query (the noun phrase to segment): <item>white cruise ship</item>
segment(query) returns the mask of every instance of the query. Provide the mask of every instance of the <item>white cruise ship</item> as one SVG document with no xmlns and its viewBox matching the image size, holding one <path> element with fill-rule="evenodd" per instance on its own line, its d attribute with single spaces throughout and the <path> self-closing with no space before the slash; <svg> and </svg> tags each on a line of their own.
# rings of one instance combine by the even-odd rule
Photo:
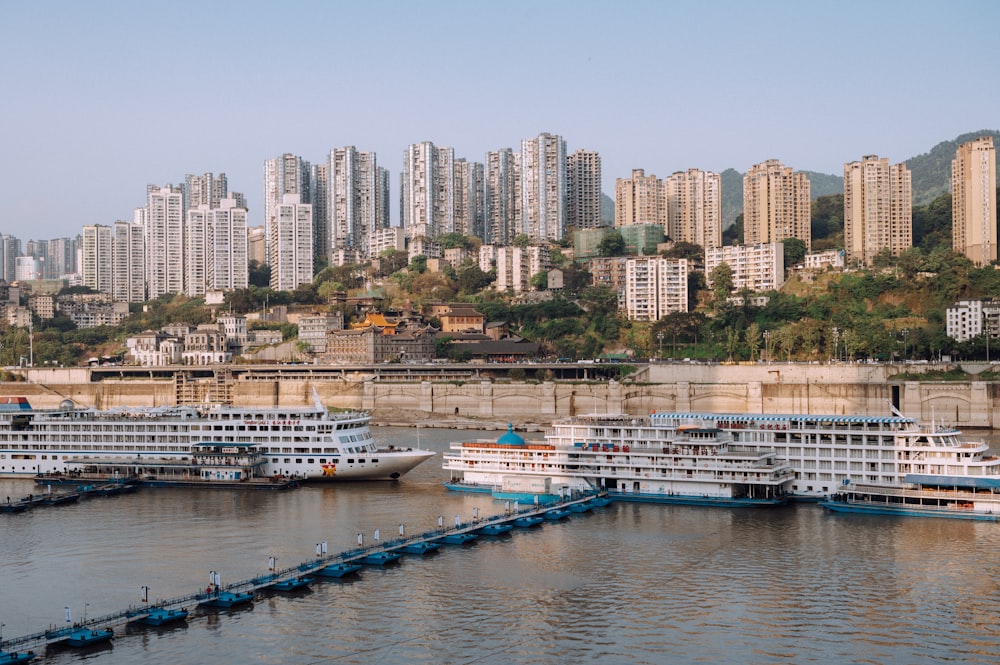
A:
<svg viewBox="0 0 1000 665">
<path fill-rule="evenodd" d="M 929 478 L 985 479 L 987 485 L 997 484 L 1000 492 L 1000 459 L 989 454 L 985 443 L 964 441 L 958 429 L 924 425 L 902 415 L 884 416 L 737 414 L 677 412 L 638 417 L 623 415 L 587 415 L 555 420 L 543 443 L 517 446 L 516 440 L 451 444 L 451 454 L 444 457 L 444 469 L 452 472 L 448 488 L 495 491 L 534 479 L 532 489 L 542 491 L 562 485 L 577 488 L 580 480 L 568 480 L 569 475 L 584 478 L 591 487 L 619 495 L 623 493 L 658 495 L 667 492 L 697 493 L 690 482 L 716 461 L 729 461 L 729 454 L 738 451 L 745 465 L 757 465 L 762 459 L 793 473 L 778 484 L 791 500 L 822 501 L 850 486 L 895 486 L 920 477 L 926 486 Z M 686 429 L 726 432 L 733 439 L 706 459 L 693 457 L 676 466 L 664 443 L 683 435 Z M 717 495 L 725 492 L 724 484 L 737 482 L 719 468 Z M 662 449 L 662 455 L 649 455 L 647 451 Z M 637 450 L 644 456 L 635 460 Z"/>
<path fill-rule="evenodd" d="M 934 424 L 926 425 L 897 413 L 891 416 L 685 413 L 653 413 L 648 419 L 657 427 L 669 430 L 690 422 L 706 423 L 730 432 L 743 445 L 773 449 L 778 457 L 789 462 L 796 472 L 790 491 L 792 499 L 821 501 L 842 490 L 845 485 L 893 485 L 904 482 L 906 475 L 917 475 L 997 478 L 1000 460 L 987 454 L 988 448 L 983 441 L 966 441 L 956 428 Z"/>
<path fill-rule="evenodd" d="M 546 501 L 580 492 L 607 491 L 612 498 L 693 505 L 760 506 L 784 504 L 793 476 L 792 468 L 763 446 L 746 446 L 734 442 L 732 435 L 714 427 L 689 424 L 668 430 L 647 419 L 610 415 L 577 416 L 557 421 L 543 442 L 527 442 L 511 429 L 495 441 L 453 442 L 444 458 L 444 467 L 452 477 L 444 484 L 450 490 L 489 492 L 498 498 Z"/>
<path fill-rule="evenodd" d="M 285 477 L 313 481 L 395 480 L 436 453 L 426 450 L 377 446 L 369 427 L 369 415 L 362 413 L 330 413 L 317 399 L 311 408 L 271 408 L 216 406 L 187 406 L 102 410 L 77 408 L 68 400 L 55 410 L 34 410 L 24 397 L 0 398 L 0 477 L 32 477 L 39 474 L 77 473 L 97 469 L 125 469 L 137 475 L 154 476 L 176 474 L 178 469 L 193 465 L 198 450 L 213 444 L 229 444 L 235 456 L 250 450 L 263 461 L 254 468 L 263 477 Z"/>
</svg>

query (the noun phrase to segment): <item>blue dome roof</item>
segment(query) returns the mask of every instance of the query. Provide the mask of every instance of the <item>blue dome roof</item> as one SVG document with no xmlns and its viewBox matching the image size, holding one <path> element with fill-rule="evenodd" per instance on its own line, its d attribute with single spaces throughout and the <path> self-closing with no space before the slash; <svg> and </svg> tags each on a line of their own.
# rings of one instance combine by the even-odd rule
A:
<svg viewBox="0 0 1000 665">
<path fill-rule="evenodd" d="M 497 440 L 497 444 L 514 445 L 524 445 L 525 442 L 523 438 L 514 432 L 512 423 L 509 423 L 507 432 L 500 436 Z"/>
</svg>

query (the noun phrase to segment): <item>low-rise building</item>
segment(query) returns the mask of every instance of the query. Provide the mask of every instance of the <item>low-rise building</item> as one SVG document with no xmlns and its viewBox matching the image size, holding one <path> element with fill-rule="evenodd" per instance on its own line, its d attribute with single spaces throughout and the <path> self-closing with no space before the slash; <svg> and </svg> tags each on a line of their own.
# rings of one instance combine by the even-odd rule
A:
<svg viewBox="0 0 1000 665">
<path fill-rule="evenodd" d="M 761 292 L 780 289 L 784 281 L 784 248 L 782 243 L 758 243 L 753 245 L 725 246 L 705 251 L 705 271 L 711 288 L 711 275 L 713 270 L 723 263 L 728 264 L 732 271 L 733 291 L 739 291 L 745 289 L 756 292 Z"/>
</svg>

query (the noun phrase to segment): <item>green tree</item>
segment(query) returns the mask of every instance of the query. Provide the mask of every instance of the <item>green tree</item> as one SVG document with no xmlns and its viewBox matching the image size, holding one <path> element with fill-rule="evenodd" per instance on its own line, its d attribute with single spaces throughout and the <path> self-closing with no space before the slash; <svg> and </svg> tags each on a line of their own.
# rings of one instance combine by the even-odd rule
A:
<svg viewBox="0 0 1000 665">
<path fill-rule="evenodd" d="M 541 271 L 530 277 L 530 284 L 533 289 L 541 291 L 548 288 L 548 271 Z"/>
<path fill-rule="evenodd" d="M 786 269 L 792 267 L 801 263 L 805 256 L 807 250 L 806 245 L 801 239 L 790 237 L 782 240 L 784 259 L 784 264 Z"/>
<path fill-rule="evenodd" d="M 471 294 L 477 293 L 488 286 L 495 281 L 495 275 L 483 271 L 479 268 L 478 264 L 472 261 L 467 261 L 460 266 L 457 272 L 457 286 L 460 293 Z"/>
<path fill-rule="evenodd" d="M 604 257 L 614 257 L 624 255 L 626 246 L 622 235 L 617 231 L 611 231 L 606 233 L 598 244 L 597 249 L 598 255 Z"/>
<path fill-rule="evenodd" d="M 661 255 L 667 258 L 686 259 L 701 264 L 704 258 L 704 249 L 699 245 L 684 241 L 679 241 L 674 243 L 671 247 L 661 252 Z"/>
<path fill-rule="evenodd" d="M 744 332 L 744 341 L 749 351 L 750 360 L 755 360 L 758 358 L 762 340 L 762 334 L 759 326 L 756 322 L 752 322 Z"/>
<path fill-rule="evenodd" d="M 721 262 L 711 271 L 708 278 L 711 286 L 715 303 L 717 308 L 723 304 L 729 296 L 733 289 L 734 282 L 732 269 L 727 262 Z"/>
<path fill-rule="evenodd" d="M 270 265 L 260 263 L 255 260 L 250 260 L 248 266 L 248 282 L 250 286 L 268 287 L 270 283 L 270 279 L 271 269 Z"/>
<path fill-rule="evenodd" d="M 523 248 L 527 247 L 531 244 L 531 240 L 529 236 L 523 233 L 521 233 L 516 235 L 512 242 L 512 246 Z"/>
</svg>

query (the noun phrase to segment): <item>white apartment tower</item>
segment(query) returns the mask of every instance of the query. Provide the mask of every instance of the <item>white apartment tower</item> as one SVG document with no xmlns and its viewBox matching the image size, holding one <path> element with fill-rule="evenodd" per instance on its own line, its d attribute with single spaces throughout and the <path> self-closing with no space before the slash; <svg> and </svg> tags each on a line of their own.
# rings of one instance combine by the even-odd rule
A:
<svg viewBox="0 0 1000 665">
<path fill-rule="evenodd" d="M 435 146 L 430 141 L 411 145 L 404 151 L 400 193 L 400 209 L 401 223 L 408 239 L 422 237 L 432 240 L 440 235 L 454 231 L 454 152 L 452 148 Z"/>
<path fill-rule="evenodd" d="M 667 224 L 664 231 L 674 242 L 686 242 L 698 245 L 707 250 L 721 246 L 722 226 L 721 177 L 718 173 L 701 171 L 695 167 L 686 171 L 674 173 L 664 181 Z"/>
<path fill-rule="evenodd" d="M 567 187 L 566 172 L 566 145 L 561 136 L 543 133 L 539 136 L 521 141 L 520 170 L 520 218 L 516 234 L 526 234 L 532 241 L 543 242 L 562 239 L 565 234 L 567 217 L 566 204 Z"/>
<path fill-rule="evenodd" d="M 485 216 L 484 193 L 484 164 L 476 162 L 470 162 L 465 159 L 454 159 L 454 231 L 467 236 L 474 236 L 482 239 L 484 234 Z"/>
<path fill-rule="evenodd" d="M 112 253 L 112 299 L 119 302 L 145 302 L 145 247 L 144 228 L 141 222 L 115 221 L 113 228 Z"/>
<path fill-rule="evenodd" d="M 803 241 L 808 250 L 811 246 L 811 217 L 810 184 L 806 174 L 794 171 L 789 167 L 785 167 L 775 158 L 750 167 L 744 178 L 744 240 L 745 244 L 780 242 L 787 238 L 797 238 Z"/>
<path fill-rule="evenodd" d="M 952 162 L 952 178 L 953 250 L 963 254 L 979 266 L 987 265 L 998 258 L 997 243 L 997 224 L 996 191 L 997 187 L 996 154 L 992 136 L 985 136 L 960 145 Z"/>
<path fill-rule="evenodd" d="M 312 281 L 313 273 L 313 261 L 312 206 L 301 202 L 298 194 L 285 194 L 281 202 L 274 207 L 269 222 L 268 262 L 271 267 L 270 287 L 275 291 L 282 290 L 291 291 L 301 285 Z"/>
<path fill-rule="evenodd" d="M 519 200 L 518 194 L 519 184 L 519 154 L 508 148 L 487 152 L 484 177 L 484 244 L 508 245 L 516 234 L 516 220 L 520 217 L 517 213 Z"/>
<path fill-rule="evenodd" d="M 185 176 L 185 184 L 184 189 L 186 210 L 202 205 L 206 205 L 212 208 L 218 207 L 221 200 L 228 195 L 228 182 L 225 173 L 221 173 L 216 176 L 212 173 L 206 173 L 200 176 L 189 174 Z"/>
<path fill-rule="evenodd" d="M 654 175 L 646 176 L 643 169 L 633 169 L 630 179 L 616 179 L 615 196 L 615 227 L 642 224 L 660 225 L 667 231 L 667 210 L 664 186 L 663 182 Z"/>
<path fill-rule="evenodd" d="M 625 308 L 628 319 L 638 321 L 657 321 L 670 313 L 687 311 L 688 272 L 689 268 L 687 259 L 674 259 L 651 257 L 627 258 L 625 268 Z"/>
<path fill-rule="evenodd" d="M 847 262 L 871 267 L 875 257 L 884 250 L 889 250 L 894 257 L 912 245 L 912 208 L 911 175 L 904 163 L 890 165 L 887 158 L 880 158 L 875 155 L 866 155 L 859 161 L 844 164 L 844 239 Z"/>
<path fill-rule="evenodd" d="M 722 263 L 727 263 L 732 271 L 733 291 L 739 291 L 745 289 L 756 292 L 762 292 L 780 289 L 784 282 L 784 247 L 781 242 L 748 245 L 726 246 L 716 247 L 705 252 L 705 274 L 710 278 L 712 271 Z"/>
<path fill-rule="evenodd" d="M 567 227 L 577 229 L 591 229 L 601 227 L 601 160 L 598 152 L 581 149 L 574 152 L 567 157 Z"/>
<path fill-rule="evenodd" d="M 112 228 L 104 225 L 85 225 L 82 230 L 81 274 L 84 285 L 102 293 L 112 294 Z"/>
<path fill-rule="evenodd" d="M 184 293 L 184 234 L 183 195 L 181 189 L 170 186 L 162 187 L 151 185 L 147 187 L 147 204 L 144 214 L 147 279 L 147 295 L 150 300 L 165 294 Z"/>
<path fill-rule="evenodd" d="M 381 208 L 389 203 L 382 199 L 380 172 L 374 152 L 360 152 L 353 146 L 334 149 L 330 152 L 327 166 L 329 182 L 325 204 L 329 211 L 330 237 L 331 250 L 352 250 L 364 257 L 368 257 L 372 238 L 377 230 L 381 228 L 385 218 Z"/>
<path fill-rule="evenodd" d="M 185 226 L 185 259 L 183 264 L 185 291 L 187 295 L 193 297 L 204 296 L 207 289 L 206 275 L 209 249 L 207 234 L 207 229 L 212 211 L 208 204 L 202 204 L 188 210 Z"/>
<path fill-rule="evenodd" d="M 312 204 L 312 196 L 311 167 L 309 162 L 296 155 L 286 153 L 278 157 L 266 160 L 264 164 L 264 202 L 265 236 L 268 243 L 273 235 L 269 226 L 270 221 L 274 218 L 273 209 L 283 202 L 283 197 L 287 194 L 297 194 L 302 204 Z M 272 255 L 269 248 L 266 255 Z"/>
<path fill-rule="evenodd" d="M 221 200 L 218 207 L 211 210 L 207 221 L 206 236 L 208 250 L 206 254 L 206 286 L 208 290 L 223 291 L 230 291 L 248 288 L 249 253 L 248 248 L 248 213 L 236 197 L 228 196 Z"/>
</svg>

